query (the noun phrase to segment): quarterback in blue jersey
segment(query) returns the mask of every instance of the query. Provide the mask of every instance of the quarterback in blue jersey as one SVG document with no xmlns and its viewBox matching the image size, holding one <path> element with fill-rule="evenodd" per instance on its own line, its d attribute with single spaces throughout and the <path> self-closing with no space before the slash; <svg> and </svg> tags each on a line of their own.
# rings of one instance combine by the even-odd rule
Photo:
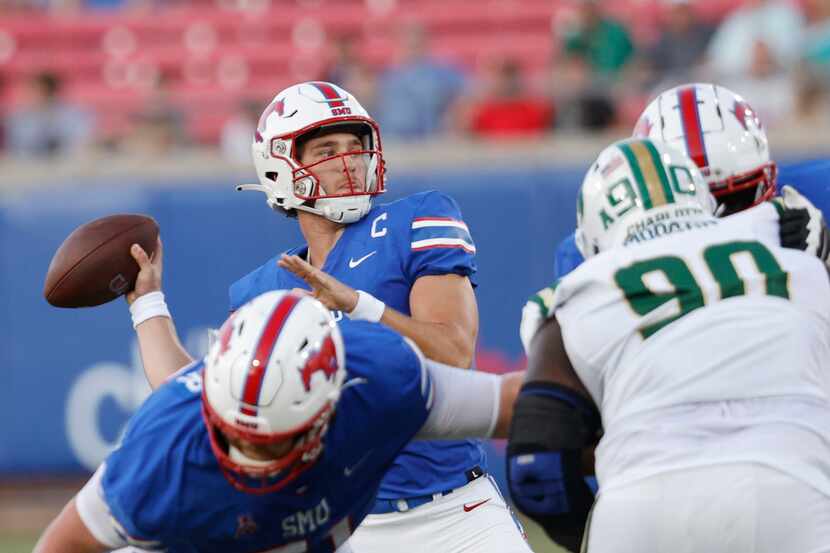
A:
<svg viewBox="0 0 830 553">
<path fill-rule="evenodd" d="M 296 218 L 307 244 L 275 258 L 230 287 L 232 310 L 263 291 L 285 288 L 307 288 L 331 310 L 350 319 L 380 322 L 414 342 L 427 358 L 455 367 L 470 368 L 479 324 L 474 290 L 475 245 L 454 201 L 434 191 L 372 208 L 372 197 L 385 191 L 385 168 L 378 126 L 352 95 L 331 83 L 309 82 L 293 86 L 277 94 L 261 116 L 251 149 L 260 183 L 241 185 L 237 189 L 263 191 L 270 208 Z M 490 478 L 472 478 L 487 471 L 484 454 L 477 440 L 448 440 L 437 443 L 422 441 L 407 446 L 391 466 L 378 491 L 375 506 L 350 543 L 360 553 L 386 552 L 394 546 L 400 553 L 428 550 L 461 551 L 472 546 L 481 552 L 528 549 L 524 534 Z M 192 359 L 178 339 L 161 291 L 162 249 L 160 242 L 152 259 L 136 244 L 131 252 L 141 268 L 134 292 L 127 295 L 146 375 L 154 387 Z M 446 496 L 465 498 L 473 489 L 478 496 L 468 503 L 441 500 Z"/>
<path fill-rule="evenodd" d="M 373 507 L 380 480 L 402 447 L 412 438 L 505 435 L 519 380 L 452 368 L 423 358 L 412 342 L 384 326 L 367 322 L 335 321 L 331 311 L 306 294 L 273 290 L 240 307 L 219 330 L 205 359 L 182 368 L 154 392 L 134 415 L 120 444 L 81 491 L 47 529 L 36 547 L 37 553 L 102 551 L 129 545 L 143 549 L 176 552 L 347 552 L 349 535 Z M 488 479 L 480 473 L 470 475 L 474 492 L 446 499 L 461 508 L 479 496 Z M 504 551 L 528 551 L 501 540 L 493 530 L 487 538 L 497 540 Z M 502 498 L 492 498 L 480 511 L 506 509 Z"/>
<path fill-rule="evenodd" d="M 474 292 L 476 267 L 474 242 L 454 200 L 436 191 L 412 195 L 394 202 L 372 206 L 372 198 L 385 190 L 385 168 L 379 127 L 351 94 L 331 83 L 311 82 L 293 86 L 277 94 L 262 116 L 252 148 L 259 183 L 239 187 L 264 192 L 271 208 L 296 218 L 306 243 L 270 259 L 230 287 L 231 310 L 263 291 L 281 288 L 307 288 L 329 308 L 351 319 L 381 322 L 415 342 L 428 358 L 459 367 L 472 367 L 478 317 Z M 486 520 L 477 512 L 460 510 L 427 516 L 442 507 L 433 499 L 467 486 L 470 472 L 487 471 L 485 455 L 478 440 L 411 443 L 393 463 L 378 492 L 378 500 L 365 524 L 356 532 L 351 545 L 361 553 L 386 552 L 393 547 L 400 551 L 458 550 L 480 540 L 481 533 L 493 523 L 518 540 L 524 535 L 507 509 L 498 521 Z M 477 551 L 490 551 L 493 546 L 483 541 Z M 495 486 L 483 499 L 500 495 Z"/>
</svg>

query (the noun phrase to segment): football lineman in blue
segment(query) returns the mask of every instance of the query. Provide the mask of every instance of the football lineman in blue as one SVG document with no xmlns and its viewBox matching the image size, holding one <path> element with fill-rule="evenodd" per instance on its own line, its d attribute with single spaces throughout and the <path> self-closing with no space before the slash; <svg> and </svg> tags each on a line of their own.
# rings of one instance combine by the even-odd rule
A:
<svg viewBox="0 0 830 553">
<path fill-rule="evenodd" d="M 414 341 L 428 358 L 463 368 L 471 367 L 479 319 L 474 294 L 476 263 L 474 242 L 454 200 L 436 191 L 416 194 L 391 203 L 372 206 L 372 198 L 385 190 L 385 168 L 379 128 L 352 95 L 331 83 L 311 82 L 293 86 L 277 94 L 260 119 L 252 152 L 260 183 L 239 187 L 264 192 L 271 208 L 297 219 L 306 243 L 273 258 L 229 287 L 231 310 L 265 290 L 299 288 L 308 289 L 329 308 L 351 319 L 381 322 Z M 480 541 L 480 536 L 492 523 L 471 510 L 429 517 L 425 513 L 438 507 L 433 499 L 467 486 L 472 473 L 486 471 L 486 459 L 478 441 L 417 442 L 407 446 L 386 474 L 370 517 L 350 542 L 360 553 L 386 552 L 393 547 L 401 551 L 423 551 L 435 543 L 445 550 L 459 551 Z M 507 510 L 497 525 L 520 541 L 524 538 Z M 476 551 L 489 551 L 493 545 L 483 542 Z M 500 495 L 495 487 L 488 496 Z"/>
<path fill-rule="evenodd" d="M 104 551 L 129 544 L 143 549 L 191 552 L 256 552 L 264 550 L 299 553 L 351 551 L 346 543 L 352 531 L 373 507 L 380 480 L 402 447 L 413 437 L 505 436 L 518 380 L 486 374 L 460 370 L 424 359 L 412 342 L 383 326 L 366 322 L 336 321 L 328 309 L 306 294 L 273 290 L 240 307 L 219 330 L 205 359 L 181 369 L 153 393 L 132 418 L 120 445 L 46 531 L 35 549 L 40 553 Z M 503 551 L 526 551 L 501 541 Z M 487 482 L 481 473 L 472 475 L 473 481 Z M 488 503 L 505 503 L 499 498 Z"/>
</svg>

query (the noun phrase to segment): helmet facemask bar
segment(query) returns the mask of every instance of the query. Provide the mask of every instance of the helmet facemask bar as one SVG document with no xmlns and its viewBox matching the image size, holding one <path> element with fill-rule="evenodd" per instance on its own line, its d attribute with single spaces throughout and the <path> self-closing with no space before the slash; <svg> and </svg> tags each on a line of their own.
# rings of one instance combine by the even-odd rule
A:
<svg viewBox="0 0 830 553">
<path fill-rule="evenodd" d="M 340 224 L 348 224 L 359 220 L 371 210 L 373 196 L 385 192 L 385 166 L 379 128 L 377 124 L 354 97 L 336 84 L 313 81 L 294 85 L 278 93 L 260 117 L 252 146 L 252 156 L 260 183 L 238 185 L 237 190 L 251 190 L 265 193 L 268 206 L 289 215 L 296 215 L 301 211 L 312 213 Z M 338 138 L 335 152 L 354 154 L 359 150 L 367 157 L 365 177 L 361 183 L 351 175 L 346 186 L 334 175 L 325 175 L 322 166 L 316 164 L 324 156 L 332 156 L 334 152 L 317 152 L 317 158 L 306 156 L 303 163 L 299 154 L 307 141 L 314 141 L 314 147 L 321 144 L 314 138 L 341 132 L 356 136 L 361 143 L 357 145 L 350 143 L 345 149 Z M 353 161 L 342 160 L 344 173 Z M 312 160 L 316 166 L 309 169 Z"/>
<path fill-rule="evenodd" d="M 272 291 L 261 295 L 244 305 L 225 322 L 209 351 L 202 374 L 202 413 L 212 450 L 225 476 L 236 489 L 251 493 L 265 493 L 283 488 L 313 466 L 323 451 L 323 440 L 334 412 L 346 374 L 343 341 L 329 310 L 314 298 L 287 291 Z"/>
<path fill-rule="evenodd" d="M 292 181 L 294 185 L 294 194 L 298 199 L 310 202 L 322 199 L 339 198 L 357 196 L 375 196 L 385 192 L 385 187 L 383 179 L 384 165 L 381 152 L 377 150 L 364 149 L 337 154 L 306 165 L 302 165 L 292 170 Z M 347 191 L 331 193 L 326 192 L 315 169 L 336 161 L 339 160 L 347 180 Z M 351 163 L 361 163 L 366 167 L 361 184 L 349 168 L 349 158 L 358 156 L 363 159 Z"/>
<path fill-rule="evenodd" d="M 291 168 L 290 183 L 295 209 L 316 213 L 334 222 L 349 223 L 356 221 L 370 210 L 372 197 L 385 192 L 385 168 L 380 141 L 379 129 L 374 121 L 363 116 L 322 121 L 289 136 L 290 146 L 286 149 L 286 137 L 273 137 L 269 154 L 275 159 L 284 159 Z M 306 164 L 300 162 L 300 148 L 306 146 L 306 142 L 316 137 L 339 132 L 355 135 L 361 141 L 362 149 L 338 153 Z M 338 159 L 342 165 L 339 172 L 347 177 L 347 190 L 328 193 L 321 179 L 322 170 L 330 171 L 326 164 L 337 163 Z M 366 160 L 360 160 L 366 168 L 363 185 L 356 180 L 349 169 L 350 156 L 364 156 Z"/>
<path fill-rule="evenodd" d="M 219 463 L 221 469 L 228 480 L 235 488 L 246 493 L 263 494 L 277 491 L 288 485 L 313 466 L 323 449 L 322 441 L 328 429 L 329 421 L 334 412 L 335 400 L 328 403 L 305 425 L 293 432 L 265 434 L 247 431 L 228 423 L 212 409 L 203 392 L 202 413 L 208 432 L 211 448 Z M 292 448 L 285 454 L 267 463 L 254 465 L 237 462 L 231 456 L 229 451 L 234 439 L 247 441 L 254 444 L 270 444 L 293 439 Z"/>
<path fill-rule="evenodd" d="M 719 212 L 720 216 L 728 215 L 759 204 L 773 197 L 777 190 L 777 165 L 771 161 L 756 169 L 731 176 L 725 179 L 709 181 L 710 190 L 718 203 L 723 206 Z M 754 196 L 750 191 L 755 190 Z"/>
</svg>

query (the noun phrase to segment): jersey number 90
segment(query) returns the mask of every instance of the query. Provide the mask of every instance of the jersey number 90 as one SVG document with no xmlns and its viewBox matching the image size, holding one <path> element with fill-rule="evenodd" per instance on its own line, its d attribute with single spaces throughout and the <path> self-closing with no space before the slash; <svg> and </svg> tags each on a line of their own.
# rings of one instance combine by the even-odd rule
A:
<svg viewBox="0 0 830 553">
<path fill-rule="evenodd" d="M 615 272 L 614 279 L 618 287 L 622 290 L 629 305 L 638 315 L 644 316 L 668 302 L 677 300 L 679 307 L 678 311 L 657 321 L 642 326 L 638 329 L 644 340 L 667 325 L 690 312 L 705 305 L 705 297 L 696 277 L 685 261 L 677 256 L 668 255 L 636 262 Z M 721 299 L 743 295 L 747 292 L 745 282 L 738 274 L 733 258 L 737 254 L 748 254 L 752 259 L 758 271 L 765 276 L 765 294 L 789 299 L 788 282 L 788 273 L 783 270 L 769 249 L 758 241 L 733 241 L 727 243 L 712 245 L 703 250 L 703 258 L 711 275 L 718 285 Z M 647 276 L 653 273 L 661 273 L 674 289 L 657 291 L 649 287 Z"/>
</svg>

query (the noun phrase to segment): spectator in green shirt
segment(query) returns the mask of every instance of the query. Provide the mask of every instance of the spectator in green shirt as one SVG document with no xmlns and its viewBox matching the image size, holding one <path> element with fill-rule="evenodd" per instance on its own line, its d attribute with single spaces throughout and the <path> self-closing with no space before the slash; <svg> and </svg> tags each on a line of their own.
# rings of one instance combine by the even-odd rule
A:
<svg viewBox="0 0 830 553">
<path fill-rule="evenodd" d="M 602 14 L 598 0 L 583 0 L 580 4 L 576 22 L 564 30 L 564 51 L 567 55 L 580 58 L 589 65 L 593 73 L 600 77 L 613 79 L 631 58 L 634 51 L 634 47 L 628 32 L 622 24 Z"/>
<path fill-rule="evenodd" d="M 618 120 L 618 109 L 616 96 L 620 85 L 620 75 L 626 63 L 633 59 L 634 47 L 626 28 L 618 22 L 603 15 L 598 0 L 583 0 L 580 4 L 574 21 L 562 29 L 562 54 L 554 62 L 554 82 L 552 88 L 555 99 L 562 108 L 559 112 L 563 116 L 557 119 L 560 128 L 577 128 L 590 131 L 601 131 L 614 125 Z"/>
</svg>

